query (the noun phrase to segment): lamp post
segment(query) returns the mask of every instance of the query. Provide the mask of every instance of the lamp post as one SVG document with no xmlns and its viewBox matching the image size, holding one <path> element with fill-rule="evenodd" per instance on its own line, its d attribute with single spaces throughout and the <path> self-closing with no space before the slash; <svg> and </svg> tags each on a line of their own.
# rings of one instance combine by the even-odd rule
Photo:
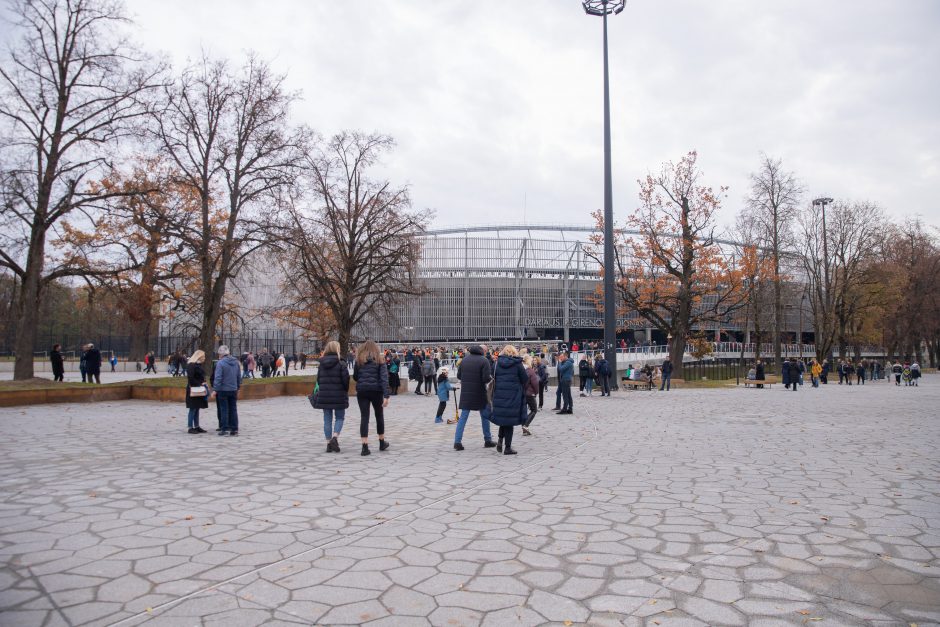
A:
<svg viewBox="0 0 940 627">
<path fill-rule="evenodd" d="M 616 321 L 616 309 L 614 285 L 614 256 L 611 157 L 609 79 L 608 56 L 607 16 L 613 14 L 619 14 L 625 7 L 626 0 L 582 0 L 582 6 L 587 14 L 602 17 L 603 23 L 603 80 L 604 102 L 604 286 L 604 352 L 612 373 L 611 387 L 617 389 Z"/>
<path fill-rule="evenodd" d="M 828 240 L 828 234 L 826 224 L 826 206 L 834 201 L 828 197 L 821 197 L 813 200 L 813 206 L 820 206 L 822 215 L 823 241 L 823 253 L 824 257 L 823 262 L 825 289 L 825 294 L 824 313 L 831 314 L 828 309 L 829 305 L 830 276 L 829 271 Z M 829 353 L 828 357 L 830 365 L 832 364 L 832 346 L 830 345 Z M 818 329 L 816 329 L 818 340 Z"/>
</svg>

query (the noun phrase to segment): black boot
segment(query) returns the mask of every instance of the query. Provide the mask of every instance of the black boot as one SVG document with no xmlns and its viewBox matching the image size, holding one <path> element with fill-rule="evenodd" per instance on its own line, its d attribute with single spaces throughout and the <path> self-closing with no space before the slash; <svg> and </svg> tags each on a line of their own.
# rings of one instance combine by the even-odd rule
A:
<svg viewBox="0 0 940 627">
<path fill-rule="evenodd" d="M 385 451 L 389 448 L 389 444 L 385 439 L 381 439 L 379 443 L 379 450 L 381 451 Z"/>
<path fill-rule="evenodd" d="M 454 445 L 454 449 L 458 451 L 460 451 L 464 450 L 464 446 L 460 443 L 455 443 Z"/>
<path fill-rule="evenodd" d="M 361 456 L 367 456 L 371 454 L 369 448 L 368 444 L 362 444 Z"/>
<path fill-rule="evenodd" d="M 337 436 L 333 436 L 330 441 L 330 444 L 332 447 L 333 452 L 339 453 L 340 452 L 340 448 L 338 442 Z"/>
<path fill-rule="evenodd" d="M 501 453 L 503 450 L 503 437 L 499 436 L 497 444 L 496 446 L 497 452 Z"/>
</svg>

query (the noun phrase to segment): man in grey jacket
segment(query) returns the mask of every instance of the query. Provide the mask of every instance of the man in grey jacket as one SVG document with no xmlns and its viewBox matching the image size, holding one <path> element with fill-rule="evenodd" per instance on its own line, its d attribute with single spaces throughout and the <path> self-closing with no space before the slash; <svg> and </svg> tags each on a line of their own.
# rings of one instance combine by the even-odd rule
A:
<svg viewBox="0 0 940 627">
<path fill-rule="evenodd" d="M 237 359 L 231 356 L 229 349 L 226 345 L 221 345 L 217 350 L 219 358 L 215 366 L 213 381 L 213 395 L 216 399 L 220 425 L 218 435 L 238 436 L 237 396 L 242 382 L 242 373 L 241 366 Z"/>
</svg>

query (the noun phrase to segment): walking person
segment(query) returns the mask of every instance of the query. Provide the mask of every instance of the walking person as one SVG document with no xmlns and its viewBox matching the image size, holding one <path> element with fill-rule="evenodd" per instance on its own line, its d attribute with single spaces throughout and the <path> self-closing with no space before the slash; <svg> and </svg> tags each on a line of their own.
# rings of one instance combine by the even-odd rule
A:
<svg viewBox="0 0 940 627">
<path fill-rule="evenodd" d="M 115 355 L 112 351 L 111 356 L 109 361 L 111 369 L 111 373 L 116 372 L 116 366 L 118 362 L 116 355 Z"/>
<path fill-rule="evenodd" d="M 102 357 L 100 351 L 92 344 L 88 344 L 88 349 L 85 356 L 87 376 L 87 382 L 92 383 L 93 378 L 95 383 L 100 384 L 100 372 L 102 361 Z"/>
<path fill-rule="evenodd" d="M 526 411 L 525 388 L 529 378 L 517 349 L 512 345 L 506 345 L 500 353 L 493 372 L 494 384 L 490 421 L 499 426 L 497 450 L 505 455 L 513 455 L 517 453 L 512 447 L 514 426 L 524 424 L 526 420 Z"/>
<path fill-rule="evenodd" d="M 822 372 L 822 367 L 814 357 L 811 361 L 810 370 L 812 385 L 815 388 L 819 388 L 820 376 Z"/>
<path fill-rule="evenodd" d="M 860 361 L 856 367 L 856 373 L 857 379 L 856 383 L 859 385 L 864 385 L 866 378 L 866 366 L 864 361 Z"/>
<path fill-rule="evenodd" d="M 903 369 L 900 363 L 896 361 L 893 366 L 891 370 L 895 377 L 896 386 L 900 386 Z"/>
<path fill-rule="evenodd" d="M 437 394 L 439 402 L 434 423 L 439 424 L 444 422 L 443 416 L 450 393 L 454 388 L 449 379 L 449 372 L 446 367 L 442 369 L 437 381 Z"/>
<path fill-rule="evenodd" d="M 589 356 L 587 359 L 587 367 L 588 365 L 587 375 L 586 379 L 584 383 L 587 396 L 592 396 L 593 394 L 595 370 L 595 366 L 592 359 Z"/>
<path fill-rule="evenodd" d="M 579 387 L 579 397 L 586 397 L 585 390 L 588 381 L 591 377 L 591 365 L 586 355 L 579 360 L 578 365 Z"/>
<path fill-rule="evenodd" d="M 391 395 L 398 395 L 398 392 L 401 385 L 400 374 L 401 361 L 396 353 L 391 353 L 390 357 L 387 359 L 387 363 L 389 374 L 389 384 Z"/>
<path fill-rule="evenodd" d="M 61 351 L 61 344 L 54 344 L 50 353 L 50 360 L 52 372 L 54 377 L 54 381 L 60 382 L 64 382 L 64 360 Z"/>
<path fill-rule="evenodd" d="M 610 384 L 611 372 L 609 363 L 602 353 L 595 361 L 594 367 L 595 373 L 595 378 L 601 390 L 601 396 L 610 396 Z"/>
<path fill-rule="evenodd" d="M 188 410 L 188 417 L 187 422 L 189 434 L 198 434 L 207 432 L 199 426 L 199 415 L 200 409 L 207 409 L 209 391 L 206 384 L 206 375 L 204 367 L 205 353 L 201 350 L 196 350 L 189 359 L 186 366 L 187 386 L 186 390 L 185 405 Z"/>
<path fill-rule="evenodd" d="M 421 390 L 424 382 L 424 376 L 422 372 L 423 359 L 422 359 L 418 349 L 414 349 L 411 355 L 411 359 L 409 363 L 409 379 L 417 382 L 414 393 L 419 395 L 423 394 Z"/>
<path fill-rule="evenodd" d="M 338 438 L 343 428 L 346 410 L 349 406 L 349 384 L 350 376 L 346 363 L 340 359 L 341 348 L 338 341 L 329 341 L 326 346 L 320 358 L 317 379 L 317 390 L 315 395 L 314 408 L 323 410 L 323 430 L 326 442 L 326 452 L 340 453 Z"/>
<path fill-rule="evenodd" d="M 539 393 L 542 386 L 535 365 L 538 359 L 530 356 L 526 356 L 523 361 L 528 379 L 524 389 L 526 404 L 528 408 L 528 413 L 522 428 L 523 436 L 532 435 L 528 428 L 530 426 L 538 412 L 538 407 L 536 397 Z"/>
<path fill-rule="evenodd" d="M 247 372 L 246 376 L 249 378 L 255 378 L 255 371 L 257 366 L 255 357 L 252 352 L 248 352 L 246 360 L 246 368 Z"/>
<path fill-rule="evenodd" d="M 549 382 L 549 375 L 547 367 L 542 358 L 536 357 L 534 360 L 535 368 L 539 378 L 538 405 L 538 409 L 541 410 L 544 403 L 544 394 Z"/>
<path fill-rule="evenodd" d="M 786 389 L 789 389 L 791 381 L 791 371 L 790 364 L 789 360 L 785 359 L 782 361 L 781 368 L 782 380 L 784 385 Z M 841 377 L 841 369 L 840 371 L 840 379 Z M 795 387 L 795 380 L 794 385 Z"/>
<path fill-rule="evenodd" d="M 421 365 L 421 370 L 424 386 L 424 395 L 430 395 L 432 387 L 436 387 L 435 376 L 436 374 L 435 361 L 431 355 L 425 355 L 424 360 Z"/>
<path fill-rule="evenodd" d="M 571 386 L 574 374 L 574 366 L 567 352 L 561 352 L 558 356 L 557 376 L 558 378 L 558 391 L 560 395 L 562 404 L 561 409 L 557 412 L 561 415 L 566 414 L 573 414 L 573 402 L 571 394 Z"/>
<path fill-rule="evenodd" d="M 216 400 L 220 424 L 218 434 L 220 436 L 238 436 L 239 430 L 237 407 L 237 396 L 242 383 L 242 378 L 240 364 L 230 353 L 228 346 L 220 345 L 217 350 L 219 358 L 215 366 L 213 385 L 213 395 Z"/>
<path fill-rule="evenodd" d="M 667 357 L 662 364 L 661 369 L 662 380 L 661 382 L 660 391 L 670 391 L 671 381 L 671 377 L 673 370 L 673 365 L 670 358 Z"/>
<path fill-rule="evenodd" d="M 481 415 L 481 421 L 485 448 L 495 447 L 491 434 L 490 423 L 487 417 L 489 412 L 486 386 L 493 377 L 489 360 L 484 356 L 486 349 L 485 345 L 471 345 L 458 367 L 457 377 L 461 384 L 461 391 L 459 405 L 461 411 L 455 432 L 454 449 L 458 451 L 464 450 L 462 443 L 463 434 L 471 411 L 478 411 Z"/>
<path fill-rule="evenodd" d="M 360 427 L 360 434 L 362 441 L 361 456 L 371 455 L 368 444 L 368 431 L 371 406 L 375 414 L 376 430 L 379 440 L 379 451 L 385 451 L 390 447 L 385 438 L 384 408 L 388 406 L 390 394 L 388 382 L 388 371 L 378 345 L 372 340 L 367 340 L 359 348 L 356 356 L 353 377 L 356 382 L 356 394 L 361 416 Z"/>
<path fill-rule="evenodd" d="M 789 362 L 789 375 L 790 379 L 791 387 L 793 391 L 798 391 L 799 376 L 800 372 L 798 363 L 796 358 L 792 358 Z"/>
</svg>

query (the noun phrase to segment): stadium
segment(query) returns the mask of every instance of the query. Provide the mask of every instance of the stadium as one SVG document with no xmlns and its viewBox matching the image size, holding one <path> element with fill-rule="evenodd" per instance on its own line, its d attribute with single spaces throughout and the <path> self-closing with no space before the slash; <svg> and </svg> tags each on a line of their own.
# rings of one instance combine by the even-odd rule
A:
<svg viewBox="0 0 940 627">
<path fill-rule="evenodd" d="M 407 344 L 510 340 L 554 340 L 565 341 L 602 339 L 603 319 L 596 302 L 602 272 L 591 236 L 597 232 L 594 227 L 577 225 L 488 225 L 444 228 L 426 231 L 420 236 L 421 252 L 417 277 L 428 291 L 421 296 L 409 297 L 379 318 L 355 330 L 355 338 L 373 337 L 379 341 Z M 234 301 L 240 309 L 239 324 L 228 331 L 223 327 L 222 339 L 236 350 L 267 346 L 273 350 L 295 351 L 314 350 L 314 341 L 299 330 L 276 320 L 270 314 L 282 302 L 277 276 L 268 269 L 263 272 L 247 270 L 236 281 Z M 632 344 L 666 344 L 666 337 L 634 313 L 618 320 L 618 338 Z M 812 316 L 805 301 L 798 298 L 785 306 L 782 331 L 808 339 L 812 336 Z M 696 331 L 712 332 L 717 340 L 750 342 L 750 332 L 731 319 L 719 325 Z M 183 334 L 174 329 L 175 320 L 167 319 L 161 325 L 161 348 L 168 348 Z M 723 246 L 737 246 L 734 242 L 722 241 Z"/>
</svg>

